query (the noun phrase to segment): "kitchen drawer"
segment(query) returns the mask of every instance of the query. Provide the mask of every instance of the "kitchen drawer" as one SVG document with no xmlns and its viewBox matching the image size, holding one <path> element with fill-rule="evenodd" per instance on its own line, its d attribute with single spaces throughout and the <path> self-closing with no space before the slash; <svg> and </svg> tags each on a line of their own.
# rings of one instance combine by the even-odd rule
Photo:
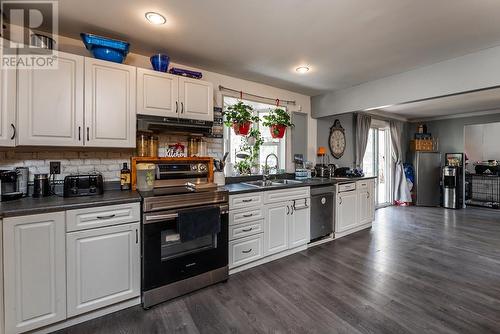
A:
<svg viewBox="0 0 500 334">
<path fill-rule="evenodd" d="M 259 259 L 263 257 L 263 234 L 261 233 L 254 236 L 244 238 L 229 242 L 229 269 L 246 264 L 252 262 Z"/>
<path fill-rule="evenodd" d="M 354 182 L 349 182 L 351 183 L 339 184 L 338 187 L 338 192 L 344 192 L 349 191 L 356 190 L 356 183 Z"/>
<path fill-rule="evenodd" d="M 229 240 L 233 240 L 253 235 L 263 232 L 263 227 L 264 221 L 263 219 L 255 221 L 249 222 L 242 224 L 234 225 L 229 227 Z"/>
<path fill-rule="evenodd" d="M 127 223 L 138 222 L 140 221 L 140 203 L 130 203 L 128 204 L 124 204 L 108 206 L 104 206 L 80 209 L 66 211 L 66 228 L 67 232 L 91 229 L 100 227 L 109 226 Z"/>
<path fill-rule="evenodd" d="M 266 204 L 270 203 L 285 202 L 285 201 L 294 200 L 302 198 L 306 198 L 310 197 L 310 187 L 296 187 L 294 188 L 289 188 L 277 190 L 273 190 L 264 192 L 264 203 Z"/>
<path fill-rule="evenodd" d="M 254 208 L 249 208 L 231 211 L 229 213 L 229 225 L 234 225 L 251 221 L 259 220 L 264 218 L 263 209 L 262 207 L 252 207 Z"/>
<path fill-rule="evenodd" d="M 262 199 L 262 192 L 251 192 L 253 193 L 248 193 L 236 195 L 229 196 L 229 206 L 230 210 L 234 210 L 239 209 L 253 207 L 257 206 L 261 206 L 263 202 Z"/>
<path fill-rule="evenodd" d="M 373 180 L 361 180 L 356 182 L 356 188 L 359 189 L 368 189 Z"/>
</svg>

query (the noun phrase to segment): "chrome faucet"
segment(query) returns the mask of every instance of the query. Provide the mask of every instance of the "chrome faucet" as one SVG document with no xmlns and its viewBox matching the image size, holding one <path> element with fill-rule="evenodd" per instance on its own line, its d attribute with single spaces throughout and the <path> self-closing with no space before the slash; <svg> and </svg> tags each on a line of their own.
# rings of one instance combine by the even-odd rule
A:
<svg viewBox="0 0 500 334">
<path fill-rule="evenodd" d="M 268 161 L 269 157 L 274 156 L 276 160 L 276 164 L 274 168 L 276 169 L 276 173 L 279 169 L 279 159 L 277 155 L 273 153 L 271 153 L 266 156 L 264 168 L 263 177 L 263 181 L 266 183 L 269 177 L 269 171 L 270 169 L 268 165 Z"/>
</svg>

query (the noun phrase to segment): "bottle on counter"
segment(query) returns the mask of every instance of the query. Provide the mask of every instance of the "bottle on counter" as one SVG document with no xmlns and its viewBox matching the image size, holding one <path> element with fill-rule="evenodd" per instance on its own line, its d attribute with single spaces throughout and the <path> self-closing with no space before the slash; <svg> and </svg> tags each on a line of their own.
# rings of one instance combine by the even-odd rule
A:
<svg viewBox="0 0 500 334">
<path fill-rule="evenodd" d="M 120 176 L 120 180 L 121 190 L 130 190 L 131 188 L 131 173 L 129 169 L 128 170 L 128 165 L 127 163 L 123 163 L 123 168 L 121 169 Z"/>
</svg>

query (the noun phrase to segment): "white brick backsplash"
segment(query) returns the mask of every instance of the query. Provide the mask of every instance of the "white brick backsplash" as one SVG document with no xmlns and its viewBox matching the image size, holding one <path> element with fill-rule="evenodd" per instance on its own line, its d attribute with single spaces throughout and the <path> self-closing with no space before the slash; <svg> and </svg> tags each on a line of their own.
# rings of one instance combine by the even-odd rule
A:
<svg viewBox="0 0 500 334">
<path fill-rule="evenodd" d="M 66 150 L 58 147 L 56 151 L 51 151 L 46 148 L 42 150 L 34 150 L 33 152 L 19 151 L 17 148 L 0 151 L 0 169 L 13 169 L 16 167 L 28 167 L 30 171 L 30 179 L 32 182 L 34 173 L 49 173 L 49 165 L 50 161 L 61 161 L 61 174 L 55 177 L 58 180 L 63 180 L 65 176 L 79 173 L 83 174 L 95 171 L 102 173 L 105 181 L 118 181 L 120 177 L 120 173 L 123 163 L 128 163 L 130 168 L 130 158 L 135 154 L 134 150 L 113 149 L 94 151 L 80 151 L 76 148 L 69 148 Z M 218 138 L 204 138 L 208 145 L 208 154 L 213 157 L 218 158 L 222 158 L 223 152 L 223 140 Z M 169 144 L 173 144 L 179 142 L 187 147 L 188 136 L 174 136 L 161 134 L 159 137 L 159 142 L 160 152 L 164 151 L 164 147 Z"/>
</svg>

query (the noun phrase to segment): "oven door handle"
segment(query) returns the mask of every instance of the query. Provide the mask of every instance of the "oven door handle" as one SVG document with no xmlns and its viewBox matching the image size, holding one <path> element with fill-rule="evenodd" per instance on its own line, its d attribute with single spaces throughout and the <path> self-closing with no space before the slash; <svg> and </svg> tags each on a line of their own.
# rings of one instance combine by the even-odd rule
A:
<svg viewBox="0 0 500 334">
<path fill-rule="evenodd" d="M 178 218 L 178 213 L 174 213 L 170 214 L 166 214 L 150 216 L 146 216 L 145 219 L 145 223 L 150 223 L 158 221 L 173 220 L 177 218 Z"/>
</svg>

